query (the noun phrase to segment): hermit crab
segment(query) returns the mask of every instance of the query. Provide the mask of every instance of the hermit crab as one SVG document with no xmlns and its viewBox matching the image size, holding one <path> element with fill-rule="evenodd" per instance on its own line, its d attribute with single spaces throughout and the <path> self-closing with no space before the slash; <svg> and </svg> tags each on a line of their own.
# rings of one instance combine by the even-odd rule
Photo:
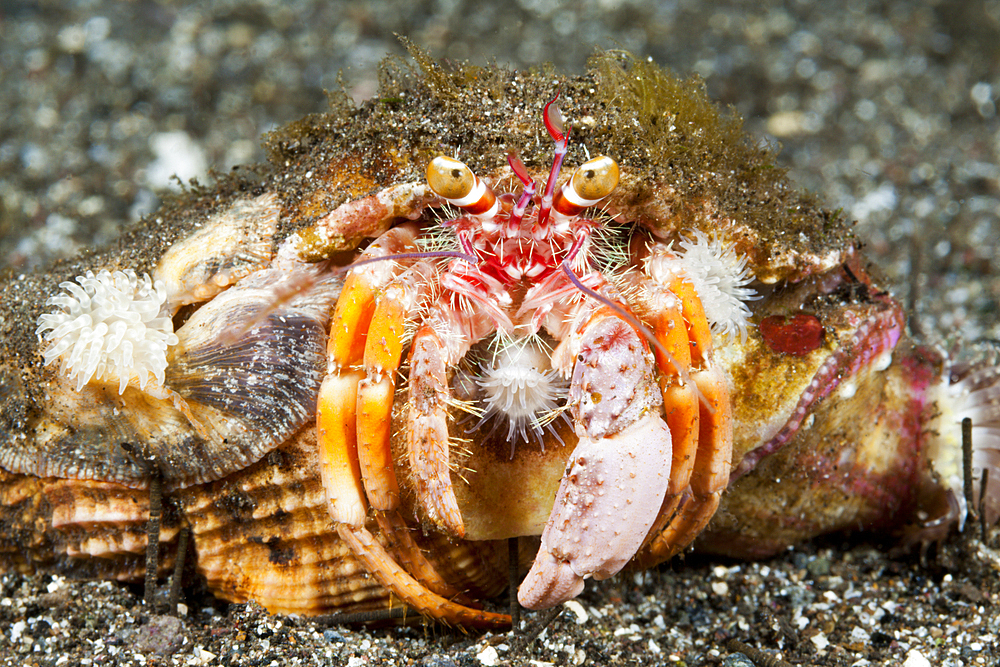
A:
<svg viewBox="0 0 1000 667">
<path fill-rule="evenodd" d="M 527 572 L 516 597 L 528 608 L 548 608 L 578 595 L 586 580 L 663 562 L 690 546 L 736 556 L 762 556 L 816 535 L 846 528 L 887 528 L 918 537 L 964 521 L 957 425 L 968 416 L 976 433 L 975 474 L 991 474 L 972 500 L 997 516 L 998 359 L 988 352 L 955 359 L 907 340 L 903 311 L 868 269 L 848 223 L 789 186 L 769 151 L 744 136 L 738 119 L 712 105 L 699 85 L 622 54 L 598 55 L 584 77 L 439 64 L 414 50 L 414 63 L 388 62 L 378 97 L 358 107 L 336 95 L 330 111 L 293 124 L 268 136 L 269 162 L 182 193 L 111 246 L 40 273 L 9 278 L 1 306 L 6 353 L 0 364 L 0 569 L 44 570 L 129 580 L 143 577 L 153 487 L 163 491 L 160 570 L 171 567 L 183 531 L 190 531 L 195 569 L 213 593 L 230 601 L 256 600 L 275 613 L 321 613 L 402 605 L 451 624 L 503 628 L 511 619 L 476 602 L 502 592 L 510 565 Z"/>
</svg>

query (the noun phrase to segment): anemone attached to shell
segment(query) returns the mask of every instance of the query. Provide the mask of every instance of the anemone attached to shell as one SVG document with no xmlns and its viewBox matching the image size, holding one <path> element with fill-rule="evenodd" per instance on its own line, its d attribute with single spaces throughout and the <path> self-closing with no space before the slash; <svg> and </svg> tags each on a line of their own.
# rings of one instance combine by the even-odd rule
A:
<svg viewBox="0 0 1000 667">
<path fill-rule="evenodd" d="M 134 379 L 143 391 L 152 379 L 156 387 L 162 386 L 167 365 L 167 348 L 178 343 L 171 319 L 163 314 L 163 308 L 167 295 L 162 281 L 153 282 L 147 274 L 140 278 L 132 271 L 114 271 L 102 270 L 95 274 L 91 271 L 76 278 L 76 282 L 67 281 L 60 284 L 63 292 L 48 299 L 46 305 L 58 308 L 39 317 L 36 333 L 46 345 L 43 354 L 45 366 L 61 361 L 62 372 L 71 380 L 75 380 L 77 392 L 93 380 L 117 384 L 120 395 Z"/>
<path fill-rule="evenodd" d="M 692 230 L 693 238 L 682 238 L 678 245 L 679 249 L 671 247 L 668 251 L 658 248 L 646 259 L 649 273 L 657 281 L 666 284 L 668 275 L 679 273 L 692 284 L 700 299 L 713 333 L 721 337 L 739 336 L 741 342 L 746 342 L 751 312 L 745 302 L 760 298 L 752 288 L 746 287 L 755 279 L 747 263 L 747 257 L 738 255 L 734 245 L 714 234 L 710 236 L 698 230 Z"/>
</svg>

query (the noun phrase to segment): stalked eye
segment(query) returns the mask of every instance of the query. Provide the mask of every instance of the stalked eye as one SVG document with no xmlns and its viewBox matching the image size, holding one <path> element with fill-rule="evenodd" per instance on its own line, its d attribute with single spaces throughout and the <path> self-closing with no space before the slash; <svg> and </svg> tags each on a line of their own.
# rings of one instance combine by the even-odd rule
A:
<svg viewBox="0 0 1000 667">
<path fill-rule="evenodd" d="M 462 162 L 446 156 L 438 156 L 429 163 L 427 170 L 427 183 L 436 194 L 448 200 L 462 199 L 470 194 L 475 185 L 476 179 L 471 169 Z"/>
<path fill-rule="evenodd" d="M 611 193 L 617 185 L 619 180 L 619 168 L 617 164 L 612 158 L 605 156 L 599 156 L 586 162 L 578 168 L 572 178 L 573 189 L 580 198 L 592 201 L 602 199 Z"/>
</svg>

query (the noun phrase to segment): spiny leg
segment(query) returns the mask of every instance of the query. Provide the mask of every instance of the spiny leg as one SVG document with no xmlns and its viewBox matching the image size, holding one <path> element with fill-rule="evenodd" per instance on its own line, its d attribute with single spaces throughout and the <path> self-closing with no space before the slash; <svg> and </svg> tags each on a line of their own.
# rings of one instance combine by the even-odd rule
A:
<svg viewBox="0 0 1000 667">
<path fill-rule="evenodd" d="M 449 394 L 444 345 L 437 333 L 429 326 L 424 326 L 415 335 L 411 351 L 410 368 L 410 409 L 407 424 L 407 447 L 418 500 L 431 521 L 459 537 L 465 536 L 465 529 L 451 480 L 447 401 Z"/>
<path fill-rule="evenodd" d="M 397 276 L 394 268 L 387 271 L 359 271 L 349 274 L 334 315 L 329 350 L 331 370 L 321 387 L 317 417 L 322 475 L 330 511 L 342 539 L 372 575 L 407 604 L 423 614 L 448 623 L 496 628 L 509 626 L 509 616 L 483 613 L 444 598 L 466 601 L 462 593 L 444 581 L 414 543 L 402 518 L 392 508 L 399 502 L 389 443 L 394 386 L 393 375 L 399 365 L 405 317 L 427 290 L 430 266 L 419 263 Z M 377 240 L 375 250 L 364 257 L 402 252 L 413 247 L 413 230 L 396 228 Z M 382 534 L 407 569 L 403 568 L 364 526 L 366 511 L 366 489 Z"/>
<path fill-rule="evenodd" d="M 450 624 L 487 629 L 508 629 L 511 623 L 510 616 L 477 610 L 451 601 L 428 590 L 401 567 L 365 527 L 354 527 L 342 523 L 337 525 L 338 533 L 370 573 L 385 587 L 406 604 L 425 616 Z"/>
</svg>

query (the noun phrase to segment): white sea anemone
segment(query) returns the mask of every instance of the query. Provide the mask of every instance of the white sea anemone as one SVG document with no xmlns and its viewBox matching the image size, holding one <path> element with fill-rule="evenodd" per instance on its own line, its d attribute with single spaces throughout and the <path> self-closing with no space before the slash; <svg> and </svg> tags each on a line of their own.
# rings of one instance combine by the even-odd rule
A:
<svg viewBox="0 0 1000 667">
<path fill-rule="evenodd" d="M 747 258 L 738 256 L 733 245 L 726 243 L 715 235 L 709 236 L 698 230 L 693 230 L 694 240 L 685 238 L 679 242 L 680 250 L 656 247 L 647 260 L 647 270 L 653 279 L 663 284 L 668 284 L 671 275 L 681 274 L 692 284 L 700 299 L 707 319 L 714 334 L 725 337 L 738 334 L 742 343 L 746 341 L 748 324 L 751 312 L 744 302 L 759 298 L 754 290 L 746 286 L 755 279 L 747 265 Z"/>
<path fill-rule="evenodd" d="M 89 270 L 86 275 L 60 284 L 64 292 L 50 298 L 45 305 L 60 308 L 39 317 L 36 334 L 48 344 L 43 353 L 45 366 L 61 360 L 63 372 L 76 383 L 77 392 L 94 378 L 107 382 L 118 381 L 120 395 L 133 378 L 137 379 L 140 389 L 144 389 L 152 376 L 158 385 L 162 385 L 167 364 L 166 350 L 178 342 L 170 317 L 162 316 L 162 307 L 167 298 L 166 289 L 161 280 L 154 283 L 146 274 L 140 280 L 133 271 L 100 271 L 97 275 Z"/>
<path fill-rule="evenodd" d="M 549 367 L 549 360 L 540 345 L 530 342 L 520 343 L 506 343 L 499 346 L 490 361 L 481 365 L 482 376 L 476 381 L 482 391 L 482 398 L 485 408 L 477 428 L 493 417 L 507 419 L 507 439 L 511 443 L 512 455 L 516 436 L 527 443 L 530 430 L 540 441 L 544 430 L 558 414 L 559 399 L 565 392 L 565 384 L 556 371 Z"/>
</svg>

